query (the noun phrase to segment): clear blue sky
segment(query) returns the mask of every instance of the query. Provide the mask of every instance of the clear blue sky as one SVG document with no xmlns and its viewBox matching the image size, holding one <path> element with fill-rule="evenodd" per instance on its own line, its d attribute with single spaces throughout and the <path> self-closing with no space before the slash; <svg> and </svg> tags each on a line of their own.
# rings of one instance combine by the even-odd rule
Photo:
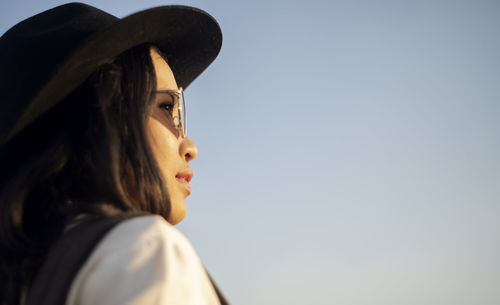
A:
<svg viewBox="0 0 500 305">
<path fill-rule="evenodd" d="M 191 240 L 207 267 L 234 304 L 442 305 L 500 305 L 500 34 L 500 1 L 228 1 L 179 1 L 174 3 L 200 7 L 219 19 L 224 35 L 223 48 L 218 60 L 186 90 L 190 123 L 189 135 L 197 144 L 201 154 L 192 164 L 195 174 L 187 219 L 178 226 Z M 0 29 L 2 33 L 21 19 L 64 2 L 43 0 L 3 0 L 0 6 Z M 138 10 L 169 3 L 150 0 L 103 1 L 87 1 L 121 18 Z"/>
</svg>

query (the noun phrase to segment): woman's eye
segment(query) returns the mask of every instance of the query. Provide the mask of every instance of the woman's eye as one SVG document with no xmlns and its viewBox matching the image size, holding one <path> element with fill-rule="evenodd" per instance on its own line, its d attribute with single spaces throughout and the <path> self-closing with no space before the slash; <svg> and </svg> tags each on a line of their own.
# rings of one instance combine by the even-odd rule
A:
<svg viewBox="0 0 500 305">
<path fill-rule="evenodd" d="M 165 102 L 167 103 L 162 103 L 158 106 L 162 109 L 165 110 L 171 115 L 173 114 L 174 104 L 173 102 Z"/>
</svg>

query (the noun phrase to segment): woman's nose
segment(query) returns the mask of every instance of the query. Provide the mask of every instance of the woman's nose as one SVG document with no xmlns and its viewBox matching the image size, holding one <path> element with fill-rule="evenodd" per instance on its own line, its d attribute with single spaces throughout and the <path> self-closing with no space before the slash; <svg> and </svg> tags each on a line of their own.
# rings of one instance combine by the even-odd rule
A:
<svg viewBox="0 0 500 305">
<path fill-rule="evenodd" d="M 188 162 L 194 159 L 195 159 L 198 154 L 198 150 L 196 145 L 188 137 L 184 137 L 186 138 L 183 138 L 181 143 L 179 152 L 181 156 L 181 157 L 185 158 L 186 162 Z"/>
</svg>

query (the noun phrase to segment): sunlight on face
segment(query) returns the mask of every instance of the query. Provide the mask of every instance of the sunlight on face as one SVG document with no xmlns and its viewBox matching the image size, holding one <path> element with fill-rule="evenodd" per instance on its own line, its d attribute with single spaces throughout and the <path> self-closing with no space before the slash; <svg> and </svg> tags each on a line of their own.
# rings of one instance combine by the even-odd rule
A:
<svg viewBox="0 0 500 305">
<path fill-rule="evenodd" d="M 195 144 L 188 138 L 178 137 L 178 133 L 175 128 L 173 122 L 176 106 L 172 98 L 164 94 L 157 94 L 155 100 L 152 112 L 147 123 L 148 139 L 151 145 L 153 153 L 157 162 L 169 194 L 171 205 L 171 210 L 168 220 L 171 224 L 175 224 L 181 221 L 184 217 L 186 213 L 186 209 L 185 198 L 192 192 L 189 183 L 193 174 L 192 169 L 188 166 L 188 162 L 195 158 L 198 152 Z M 158 90 L 171 90 L 178 89 L 177 84 L 172 71 L 168 64 L 153 47 L 151 50 L 151 56 L 155 70 Z"/>
</svg>

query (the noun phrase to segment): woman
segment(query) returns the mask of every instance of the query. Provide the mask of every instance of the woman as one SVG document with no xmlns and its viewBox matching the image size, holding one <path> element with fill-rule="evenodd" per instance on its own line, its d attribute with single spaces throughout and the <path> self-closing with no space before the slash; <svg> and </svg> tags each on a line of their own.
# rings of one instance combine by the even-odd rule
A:
<svg viewBox="0 0 500 305">
<path fill-rule="evenodd" d="M 178 6 L 158 7 L 119 19 L 93 7 L 77 3 L 70 3 L 36 15 L 14 26 L 0 38 L 0 275 L 0 304 L 38 303 L 34 292 L 41 284 L 47 292 L 59 291 L 52 285 L 62 281 L 47 263 L 63 241 L 73 248 L 84 242 L 83 235 L 71 235 L 80 228 L 90 231 L 92 219 L 109 218 L 132 211 L 142 211 L 148 214 L 122 220 L 109 230 L 88 255 L 62 294 L 66 304 L 219 304 L 225 302 L 211 281 L 189 243 L 172 225 L 182 220 L 186 212 L 185 199 L 191 192 L 189 183 L 194 173 L 187 164 L 198 155 L 196 146 L 187 136 L 183 90 L 214 60 L 220 49 L 222 38 L 219 27 L 214 19 L 204 12 L 193 8 Z"/>
</svg>

